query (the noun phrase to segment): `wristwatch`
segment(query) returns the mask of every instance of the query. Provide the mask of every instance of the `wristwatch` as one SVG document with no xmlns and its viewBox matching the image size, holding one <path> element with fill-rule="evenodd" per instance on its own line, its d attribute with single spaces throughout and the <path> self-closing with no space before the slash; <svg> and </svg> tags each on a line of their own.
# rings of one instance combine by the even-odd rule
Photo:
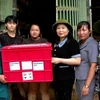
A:
<svg viewBox="0 0 100 100">
<path fill-rule="evenodd" d="M 89 88 L 89 86 L 85 84 L 83 85 L 87 88 Z"/>
</svg>

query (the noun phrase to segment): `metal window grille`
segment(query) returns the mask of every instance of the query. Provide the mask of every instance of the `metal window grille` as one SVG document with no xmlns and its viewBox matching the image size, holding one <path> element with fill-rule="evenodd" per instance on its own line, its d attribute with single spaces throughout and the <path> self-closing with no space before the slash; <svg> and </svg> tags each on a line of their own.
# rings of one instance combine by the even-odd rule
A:
<svg viewBox="0 0 100 100">
<path fill-rule="evenodd" d="M 88 1 L 87 3 L 87 0 L 56 0 L 56 20 L 63 18 L 67 20 L 68 20 L 68 21 L 73 27 L 73 35 L 75 39 L 78 39 L 76 30 L 78 22 L 82 20 L 88 20 L 87 5 Z"/>
</svg>

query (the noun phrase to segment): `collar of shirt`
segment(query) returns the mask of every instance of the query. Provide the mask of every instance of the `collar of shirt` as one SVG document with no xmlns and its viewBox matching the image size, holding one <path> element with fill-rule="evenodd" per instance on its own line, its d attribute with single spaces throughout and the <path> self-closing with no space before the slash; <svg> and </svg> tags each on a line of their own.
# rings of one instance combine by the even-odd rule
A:
<svg viewBox="0 0 100 100">
<path fill-rule="evenodd" d="M 59 47 L 62 47 L 68 39 L 67 36 L 65 39 L 58 44 Z"/>
<path fill-rule="evenodd" d="M 89 37 L 81 47 L 80 45 L 80 49 L 82 49 L 86 47 L 89 42 L 91 42 L 92 39 L 93 41 L 93 37 Z"/>
</svg>

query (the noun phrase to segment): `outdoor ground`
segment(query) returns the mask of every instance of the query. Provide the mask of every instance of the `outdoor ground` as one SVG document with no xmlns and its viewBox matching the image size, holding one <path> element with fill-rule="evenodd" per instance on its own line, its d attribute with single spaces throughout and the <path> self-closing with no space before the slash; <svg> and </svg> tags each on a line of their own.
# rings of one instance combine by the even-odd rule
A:
<svg viewBox="0 0 100 100">
<path fill-rule="evenodd" d="M 78 100 L 78 99 L 75 88 L 74 86 L 72 96 L 72 100 Z M 99 100 L 98 97 L 97 93 L 95 91 L 94 96 L 94 100 Z"/>
<path fill-rule="evenodd" d="M 76 92 L 75 86 L 73 87 L 72 100 L 78 100 L 78 98 Z M 53 89 L 50 89 L 51 99 L 51 100 L 55 100 L 54 97 L 54 93 Z M 94 96 L 94 100 L 99 100 L 98 97 L 97 93 L 95 92 Z"/>
<path fill-rule="evenodd" d="M 76 92 L 75 86 L 73 87 L 72 100 L 78 100 L 78 98 Z M 55 100 L 54 97 L 54 93 L 53 89 L 50 89 L 51 100 Z M 98 97 L 97 93 L 95 93 L 94 96 L 94 100 L 99 100 Z"/>
<path fill-rule="evenodd" d="M 28 99 L 23 99 L 20 95 L 17 89 L 17 91 L 16 91 L 15 89 L 14 94 L 13 100 L 26 100 Z M 73 87 L 72 100 L 78 100 L 78 98 L 76 92 L 75 86 Z M 49 91 L 51 99 L 49 100 L 55 100 L 54 92 L 52 88 L 50 88 Z M 99 100 L 98 97 L 97 93 L 95 93 L 94 96 L 94 100 Z M 38 100 L 41 100 L 40 93 L 38 96 Z"/>
</svg>

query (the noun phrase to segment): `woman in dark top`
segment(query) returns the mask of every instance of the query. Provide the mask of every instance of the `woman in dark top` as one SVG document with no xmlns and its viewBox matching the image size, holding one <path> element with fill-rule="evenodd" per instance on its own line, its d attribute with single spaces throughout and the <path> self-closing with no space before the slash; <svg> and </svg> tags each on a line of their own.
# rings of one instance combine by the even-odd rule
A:
<svg viewBox="0 0 100 100">
<path fill-rule="evenodd" d="M 79 65 L 81 61 L 80 54 L 79 45 L 76 40 L 72 37 L 72 26 L 66 21 L 68 20 L 61 19 L 57 21 L 53 24 L 53 31 L 56 32 L 57 36 L 58 36 L 58 40 L 54 45 L 53 51 L 53 55 L 52 62 L 54 66 L 53 69 L 54 78 L 53 85 L 55 93 L 56 99 L 57 100 L 71 100 L 71 95 L 74 82 L 75 77 L 74 66 Z"/>
<path fill-rule="evenodd" d="M 22 38 L 17 34 L 15 32 L 18 22 L 17 18 L 15 16 L 11 15 L 9 17 L 8 15 L 5 19 L 5 24 L 7 31 L 6 33 L 0 34 L 0 39 L 1 47 L 14 44 L 20 44 L 22 42 Z M 3 74 L 1 60 L 0 58 L 0 100 L 10 100 L 8 87 L 6 81 L 5 76 Z"/>
<path fill-rule="evenodd" d="M 36 100 L 37 96 L 37 92 L 39 88 L 42 98 L 42 100 L 50 100 L 48 88 L 49 88 L 49 82 L 33 82 L 35 83 L 32 82 L 27 84 L 29 84 L 29 91 L 28 96 L 28 100 Z M 36 43 L 34 44 L 39 43 L 47 43 L 48 41 L 44 38 L 42 38 L 42 36 L 39 25 L 37 24 L 32 24 L 30 30 L 30 38 L 27 39 L 22 42 L 25 44 L 29 44 Z"/>
<path fill-rule="evenodd" d="M 11 35 L 9 32 L 5 32 L 7 33 L 0 34 L 0 41 L 2 46 L 4 46 L 16 44 L 21 44 L 22 42 L 22 37 L 17 34 L 13 33 L 15 34 L 12 33 Z"/>
</svg>

